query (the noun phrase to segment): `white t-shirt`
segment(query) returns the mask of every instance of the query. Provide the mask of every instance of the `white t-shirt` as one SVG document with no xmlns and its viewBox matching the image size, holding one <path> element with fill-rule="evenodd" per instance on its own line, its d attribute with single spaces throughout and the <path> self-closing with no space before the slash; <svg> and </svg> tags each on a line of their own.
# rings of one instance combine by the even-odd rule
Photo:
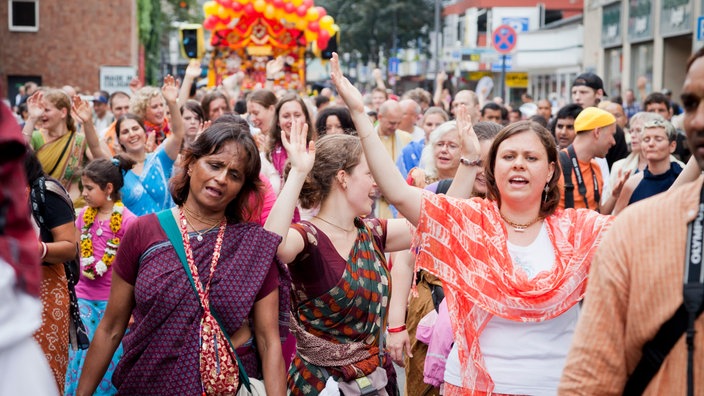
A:
<svg viewBox="0 0 704 396">
<path fill-rule="evenodd" d="M 479 337 L 479 344 L 487 370 L 495 385 L 494 392 L 510 394 L 555 395 L 578 318 L 580 305 L 576 305 L 556 318 L 536 323 L 524 323 L 493 316 Z M 522 267 L 531 279 L 543 271 L 550 271 L 554 265 L 555 257 L 552 244 L 549 239 L 544 222 L 536 240 L 528 246 L 518 246 L 508 242 L 509 252 L 516 266 Z M 444 381 L 453 385 L 462 386 L 461 371 L 456 343 L 447 359 Z"/>
</svg>

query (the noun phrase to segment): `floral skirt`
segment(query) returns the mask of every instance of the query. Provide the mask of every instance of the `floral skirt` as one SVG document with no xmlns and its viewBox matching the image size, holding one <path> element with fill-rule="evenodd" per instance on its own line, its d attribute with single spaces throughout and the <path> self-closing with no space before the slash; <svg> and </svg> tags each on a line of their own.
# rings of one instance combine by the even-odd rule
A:
<svg viewBox="0 0 704 396">
<path fill-rule="evenodd" d="M 82 299 L 78 298 L 81 318 L 86 327 L 89 339 L 92 340 L 99 323 L 103 316 L 107 305 L 107 301 Z M 65 395 L 74 395 L 77 387 L 87 352 L 87 350 L 73 350 L 69 347 L 69 360 L 68 367 L 65 378 Z M 120 344 L 113 357 L 104 376 L 98 386 L 94 395 L 113 395 L 118 392 L 112 383 L 112 374 L 123 353 L 122 344 Z"/>
</svg>

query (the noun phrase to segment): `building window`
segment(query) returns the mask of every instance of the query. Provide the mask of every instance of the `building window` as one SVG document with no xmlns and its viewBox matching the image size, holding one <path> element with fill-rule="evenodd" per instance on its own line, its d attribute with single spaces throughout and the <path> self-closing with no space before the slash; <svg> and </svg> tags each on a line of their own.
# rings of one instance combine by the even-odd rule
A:
<svg viewBox="0 0 704 396">
<path fill-rule="evenodd" d="M 39 29 L 39 7 L 38 0 L 8 0 L 8 23 L 10 31 L 23 32 L 37 32 Z"/>
</svg>

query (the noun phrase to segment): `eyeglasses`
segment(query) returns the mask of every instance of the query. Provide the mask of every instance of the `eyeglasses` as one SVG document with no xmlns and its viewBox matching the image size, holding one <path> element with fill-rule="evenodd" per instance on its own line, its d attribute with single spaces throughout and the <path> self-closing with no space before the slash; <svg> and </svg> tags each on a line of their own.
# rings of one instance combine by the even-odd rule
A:
<svg viewBox="0 0 704 396">
<path fill-rule="evenodd" d="M 459 149 L 460 147 L 459 145 L 453 142 L 443 142 L 441 141 L 434 144 L 437 149 L 443 149 L 441 148 L 447 147 L 448 150 L 453 151 Z"/>
</svg>

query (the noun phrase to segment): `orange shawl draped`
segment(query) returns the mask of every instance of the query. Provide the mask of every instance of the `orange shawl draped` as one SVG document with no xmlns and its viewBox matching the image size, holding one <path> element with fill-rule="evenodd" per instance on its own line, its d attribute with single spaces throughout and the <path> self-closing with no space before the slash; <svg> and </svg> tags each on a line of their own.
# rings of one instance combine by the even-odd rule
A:
<svg viewBox="0 0 704 396">
<path fill-rule="evenodd" d="M 455 341 L 458 345 L 464 387 L 475 390 L 477 394 L 491 394 L 494 385 L 486 369 L 479 345 L 479 335 L 493 315 L 512 320 L 526 322 L 539 322 L 559 316 L 580 301 L 585 291 L 590 262 L 605 230 L 610 226 L 612 218 L 589 210 L 560 210 L 545 219 L 548 234 L 554 248 L 556 261 L 552 272 L 543 272 L 529 280 L 523 270 L 514 266 L 507 245 L 507 232 L 496 202 L 479 198 L 460 200 L 441 195 L 426 193 L 423 197 L 419 222 L 412 246 L 418 250 L 416 262 L 417 267 L 433 273 L 442 280 L 451 316 Z"/>
</svg>

